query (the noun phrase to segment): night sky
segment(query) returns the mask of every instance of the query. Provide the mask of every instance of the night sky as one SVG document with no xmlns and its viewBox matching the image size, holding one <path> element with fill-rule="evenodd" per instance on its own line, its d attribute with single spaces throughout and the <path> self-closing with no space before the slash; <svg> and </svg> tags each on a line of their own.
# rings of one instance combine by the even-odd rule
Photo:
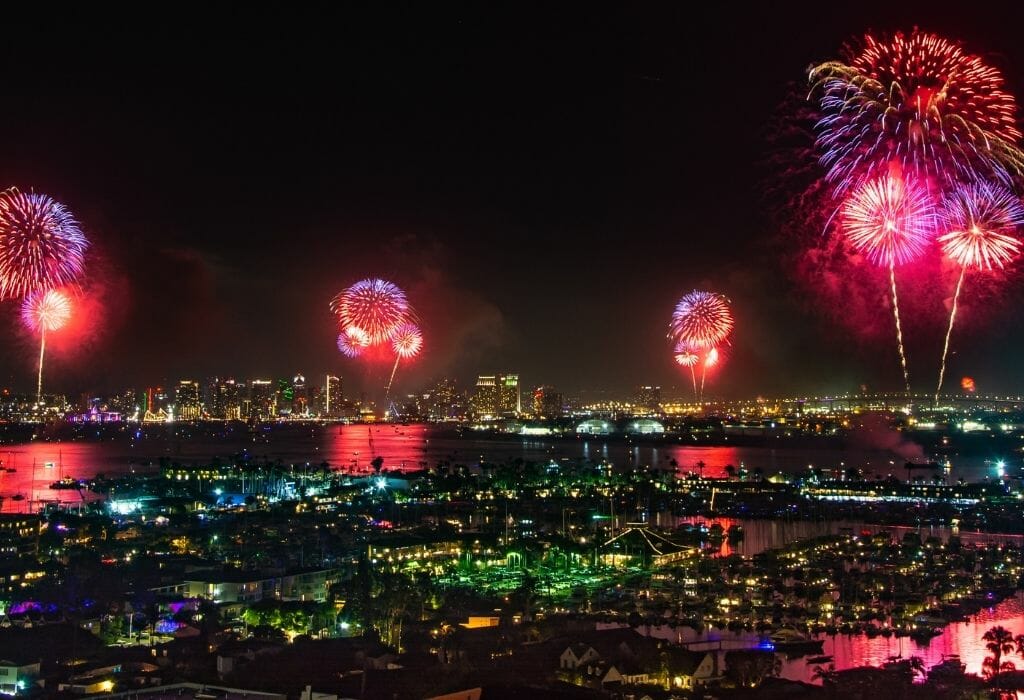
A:
<svg viewBox="0 0 1024 700">
<path fill-rule="evenodd" d="M 407 290 L 424 323 L 426 355 L 399 375 L 398 388 L 410 391 L 445 373 L 467 382 L 478 373 L 518 370 L 525 384 L 623 392 L 640 382 L 685 387 L 663 335 L 677 296 L 694 288 L 716 289 L 733 299 L 738 325 L 730 355 L 712 390 L 731 397 L 901 387 L 893 343 L 858 337 L 821 310 L 784 264 L 788 247 L 765 212 L 764 191 L 776 174 L 764 165 L 774 113 L 811 63 L 836 56 L 841 43 L 866 30 L 927 29 L 957 38 L 1001 68 L 1019 99 L 1024 93 L 1023 16 L 1000 9 L 945 12 L 938 3 L 802 5 L 716 3 L 717 9 L 674 3 L 674 8 L 639 5 L 622 14 L 517 5 L 501 12 L 485 5 L 371 16 L 315 13 L 101 17 L 93 14 L 5 19 L 5 107 L 0 113 L 0 183 L 50 193 L 74 210 L 93 242 L 88 291 L 98 301 L 88 336 L 55 348 L 47 386 L 72 394 L 219 375 L 246 378 L 341 373 L 352 386 L 376 385 L 389 368 L 368 367 L 339 356 L 327 304 L 332 294 L 363 276 L 388 276 Z M 1024 377 L 1016 348 L 1024 338 L 1018 288 L 1012 286 L 997 310 L 965 332 L 949 376 L 974 375 L 981 391 L 1021 391 Z M 27 391 L 33 383 L 33 341 L 17 331 L 14 303 L 0 308 L 5 340 L 0 355 L 0 381 Z M 930 387 L 939 350 L 931 323 L 908 348 L 922 389 Z"/>
</svg>

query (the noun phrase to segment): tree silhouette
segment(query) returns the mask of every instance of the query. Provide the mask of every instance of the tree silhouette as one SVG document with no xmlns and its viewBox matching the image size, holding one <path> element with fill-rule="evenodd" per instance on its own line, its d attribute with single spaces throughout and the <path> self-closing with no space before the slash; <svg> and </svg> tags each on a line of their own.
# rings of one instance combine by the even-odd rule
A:
<svg viewBox="0 0 1024 700">
<path fill-rule="evenodd" d="M 1003 656 L 1013 652 L 1016 647 L 1015 639 L 1011 632 L 999 624 L 986 631 L 982 637 L 987 650 L 992 654 L 983 661 L 983 672 L 998 690 L 1001 672 L 1014 669 L 1012 662 L 1002 660 Z"/>
</svg>

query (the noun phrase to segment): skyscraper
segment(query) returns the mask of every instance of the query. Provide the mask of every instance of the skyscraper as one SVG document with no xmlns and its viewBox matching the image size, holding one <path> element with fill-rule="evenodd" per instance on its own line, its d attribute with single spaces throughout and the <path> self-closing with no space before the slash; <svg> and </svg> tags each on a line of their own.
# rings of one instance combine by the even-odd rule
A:
<svg viewBox="0 0 1024 700">
<path fill-rule="evenodd" d="M 309 397 L 305 377 L 301 373 L 297 373 L 292 380 L 292 390 L 293 394 L 291 411 L 292 415 L 307 415 L 309 411 Z"/>
<path fill-rule="evenodd" d="M 532 407 L 534 416 L 538 418 L 553 418 L 561 416 L 563 411 L 563 398 L 561 393 L 555 391 L 554 387 L 546 385 L 535 388 L 532 395 Z"/>
<path fill-rule="evenodd" d="M 175 416 L 177 420 L 192 421 L 201 419 L 203 414 L 203 405 L 201 395 L 201 388 L 199 382 L 192 380 L 180 380 L 176 388 L 175 397 L 176 406 L 175 411 Z"/>
<path fill-rule="evenodd" d="M 342 381 L 340 377 L 335 376 L 328 374 L 325 378 L 323 393 L 322 410 L 323 417 L 330 418 L 335 418 L 341 416 L 341 405 L 343 400 Z"/>
<path fill-rule="evenodd" d="M 239 385 L 232 379 L 221 379 L 215 378 L 211 383 L 209 390 L 209 413 L 212 418 L 220 420 L 241 420 L 241 395 L 244 385 Z"/>
<path fill-rule="evenodd" d="M 660 413 L 662 400 L 660 386 L 654 386 L 646 385 L 637 387 L 635 399 L 636 408 L 644 412 L 653 413 Z"/>
<path fill-rule="evenodd" d="M 518 374 L 505 374 L 497 376 L 499 410 L 500 414 L 507 417 L 516 416 L 521 413 L 521 397 L 519 385 L 519 378 Z"/>
<path fill-rule="evenodd" d="M 482 375 L 478 377 L 471 405 L 474 415 L 479 418 L 513 417 L 521 413 L 521 398 L 519 388 L 519 378 L 517 374 L 500 374 L 496 375 Z"/>
<path fill-rule="evenodd" d="M 271 420 L 276 412 L 274 389 L 272 381 L 263 379 L 254 379 L 249 382 L 249 403 L 248 420 L 258 422 L 263 422 Z"/>
<path fill-rule="evenodd" d="M 494 375 L 482 375 L 478 377 L 473 395 L 471 399 L 471 406 L 473 413 L 476 418 L 490 419 L 498 416 L 498 408 L 499 404 L 497 380 Z"/>
</svg>

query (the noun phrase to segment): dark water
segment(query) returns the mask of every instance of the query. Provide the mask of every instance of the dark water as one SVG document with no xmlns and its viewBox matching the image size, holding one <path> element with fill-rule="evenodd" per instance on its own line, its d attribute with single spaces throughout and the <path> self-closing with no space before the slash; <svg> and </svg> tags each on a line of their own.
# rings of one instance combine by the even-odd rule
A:
<svg viewBox="0 0 1024 700">
<path fill-rule="evenodd" d="M 902 457 L 885 451 L 787 447 L 696 446 L 664 442 L 638 445 L 619 440 L 596 438 L 537 439 L 514 436 L 482 437 L 467 431 L 462 437 L 427 425 L 333 426 L 284 425 L 251 432 L 243 426 L 227 426 L 218 434 L 198 433 L 186 426 L 148 428 L 100 441 L 48 441 L 0 446 L 0 459 L 17 473 L 0 473 L 0 493 L 5 511 L 25 509 L 30 499 L 76 501 L 81 497 L 75 492 L 48 490 L 48 485 L 64 475 L 80 478 L 152 470 L 161 457 L 184 463 L 204 462 L 215 456 L 226 458 L 245 451 L 254 456 L 294 464 L 329 462 L 330 466 L 357 470 L 368 469 L 374 455 L 384 457 L 384 469 L 415 470 L 444 460 L 470 465 L 484 461 L 497 463 L 519 458 L 527 461 L 588 459 L 597 462 L 609 462 L 618 467 L 666 467 L 675 459 L 681 471 L 696 471 L 701 462 L 705 476 L 723 476 L 727 465 L 763 470 L 765 476 L 802 471 L 810 466 L 838 472 L 854 465 L 870 475 L 892 473 L 905 478 Z M 994 461 L 1010 455 L 953 457 L 950 478 L 981 479 L 995 475 Z M 14 494 L 24 495 L 25 501 L 11 501 Z"/>
</svg>

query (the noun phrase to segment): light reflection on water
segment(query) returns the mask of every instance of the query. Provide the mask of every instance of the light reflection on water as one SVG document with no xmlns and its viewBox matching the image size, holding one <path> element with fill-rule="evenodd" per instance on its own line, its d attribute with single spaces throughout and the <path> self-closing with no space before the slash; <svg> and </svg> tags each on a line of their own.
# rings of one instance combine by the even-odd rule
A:
<svg viewBox="0 0 1024 700">
<path fill-rule="evenodd" d="M 698 462 L 703 462 L 705 476 L 723 476 L 726 465 L 760 467 L 766 475 L 779 471 L 793 473 L 809 466 L 836 468 L 851 464 L 880 470 L 901 463 L 896 456 L 877 452 L 855 451 L 688 446 L 665 444 L 655 447 L 591 439 L 573 439 L 557 441 L 517 438 L 483 439 L 442 434 L 428 426 L 362 425 L 249 432 L 246 428 L 229 429 L 221 437 L 174 437 L 174 433 L 100 442 L 38 442 L 0 447 L 0 461 L 18 471 L 0 474 L 0 488 L 5 512 L 28 510 L 30 500 L 58 500 L 69 503 L 81 502 L 77 491 L 52 491 L 47 486 L 64 475 L 80 478 L 152 470 L 161 456 L 187 464 L 204 462 L 217 455 L 223 458 L 245 451 L 259 459 L 280 460 L 286 464 L 327 462 L 334 467 L 367 469 L 374 455 L 383 456 L 385 469 L 415 470 L 442 461 L 472 465 L 483 461 L 587 459 L 623 467 L 668 466 L 674 458 L 683 471 L 696 470 Z M 1016 597 L 976 616 L 970 622 L 951 624 L 925 648 L 906 638 L 826 637 L 824 653 L 834 655 L 837 667 L 882 663 L 893 655 L 919 655 L 930 665 L 940 662 L 945 654 L 959 654 L 970 672 L 979 672 L 986 653 L 980 637 L 992 625 L 1001 624 L 1016 634 L 1024 633 L 1024 604 Z M 735 552 L 749 556 L 800 538 L 865 529 L 861 523 L 785 521 L 741 521 L 746 535 L 738 542 L 723 541 L 719 546 L 723 556 Z M 955 461 L 953 477 L 980 478 L 986 471 L 983 459 Z M 785 662 L 784 677 L 810 681 L 814 669 L 801 659 Z M 709 634 L 724 645 L 748 642 L 756 636 L 745 637 L 712 630 Z M 680 634 L 696 636 L 690 628 L 664 629 L 664 637 L 675 640 Z M 1002 539 L 994 536 L 960 533 L 964 541 Z M 947 532 L 925 530 L 922 534 L 936 534 L 945 539 Z M 718 519 L 725 529 L 737 521 Z M 23 494 L 25 500 L 11 500 L 14 494 Z"/>
<path fill-rule="evenodd" d="M 909 638 L 856 635 L 823 636 L 824 644 L 823 655 L 832 655 L 836 670 L 867 665 L 878 666 L 894 658 L 920 657 L 927 668 L 940 663 L 948 656 L 959 656 L 968 673 L 981 674 L 983 661 L 988 654 L 981 637 L 991 626 L 1002 625 L 1015 636 L 1024 633 L 1024 602 L 1019 594 L 990 609 L 983 610 L 966 622 L 949 624 L 941 635 L 934 637 L 928 645 L 920 646 Z M 695 649 L 744 649 L 756 646 L 761 639 L 756 633 L 711 629 L 699 634 L 689 627 L 641 626 L 637 630 L 652 637 L 685 644 Z M 805 657 L 790 659 L 783 656 L 782 677 L 792 680 L 807 682 L 817 682 L 814 678 L 816 664 L 808 664 Z M 1018 668 L 1024 668 L 1024 659 L 1011 657 Z M 601 625 L 605 627 L 620 627 L 623 625 Z"/>
</svg>

